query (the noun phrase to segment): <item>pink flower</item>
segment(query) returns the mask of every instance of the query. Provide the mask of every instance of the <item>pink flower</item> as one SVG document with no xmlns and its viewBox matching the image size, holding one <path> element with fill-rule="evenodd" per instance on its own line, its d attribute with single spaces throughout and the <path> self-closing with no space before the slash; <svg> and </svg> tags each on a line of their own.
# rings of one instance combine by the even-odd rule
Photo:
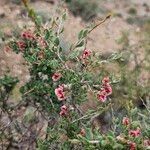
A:
<svg viewBox="0 0 150 150">
<path fill-rule="evenodd" d="M 7 53 L 13 50 L 8 46 L 6 46 L 5 48 L 4 46 L 4 51 Z"/>
<path fill-rule="evenodd" d="M 99 91 L 99 93 L 97 95 L 98 100 L 102 101 L 100 102 L 105 102 L 107 98 L 107 94 L 106 96 L 107 92 L 106 94 L 105 90 L 101 91 Z"/>
<path fill-rule="evenodd" d="M 102 86 L 105 91 L 107 94 L 107 96 L 112 94 L 112 88 L 109 82 L 110 82 L 109 79 L 109 77 L 104 77 L 102 81 Z"/>
<path fill-rule="evenodd" d="M 62 76 L 62 74 L 60 73 L 54 73 L 52 77 L 53 82 L 54 81 L 58 81 Z"/>
<path fill-rule="evenodd" d="M 26 45 L 25 43 L 26 42 L 20 41 L 18 42 L 17 43 L 17 44 L 19 48 L 21 51 L 25 49 Z"/>
<path fill-rule="evenodd" d="M 67 111 L 67 107 L 68 106 L 64 105 L 62 106 L 61 107 L 62 112 L 63 111 Z"/>
<path fill-rule="evenodd" d="M 25 39 L 34 40 L 35 38 L 35 37 L 31 31 L 32 30 L 26 30 L 28 31 L 24 31 L 21 35 L 21 37 Z"/>
<path fill-rule="evenodd" d="M 66 116 L 68 113 L 68 109 L 66 105 L 62 105 L 64 106 L 61 106 L 61 110 L 59 114 L 61 115 L 59 116 Z"/>
<path fill-rule="evenodd" d="M 144 140 L 144 146 L 146 147 L 150 146 L 150 139 L 146 139 L 148 140 Z"/>
<path fill-rule="evenodd" d="M 102 102 L 105 102 L 107 98 L 107 96 L 111 95 L 112 93 L 112 88 L 110 84 L 109 83 L 109 79 L 110 78 L 106 77 L 102 80 L 103 85 L 102 83 L 102 88 L 100 90 L 97 95 L 98 99 Z"/>
<path fill-rule="evenodd" d="M 82 59 L 86 59 L 91 55 L 91 51 L 86 49 L 83 51 L 82 58 Z"/>
<path fill-rule="evenodd" d="M 80 135 L 83 136 L 87 135 L 86 134 L 85 129 L 83 127 L 80 131 Z"/>
<path fill-rule="evenodd" d="M 131 130 L 129 131 L 129 135 L 133 137 L 138 137 L 139 136 L 141 132 L 139 128 L 136 130 Z"/>
<path fill-rule="evenodd" d="M 109 77 L 104 77 L 102 81 L 103 85 L 108 84 L 110 82 Z"/>
<path fill-rule="evenodd" d="M 122 124 L 126 126 L 130 125 L 129 124 L 129 118 L 125 117 L 124 117 L 122 121 Z"/>
<path fill-rule="evenodd" d="M 129 144 L 130 148 L 130 150 L 136 150 L 136 143 L 132 142 L 127 143 Z"/>
<path fill-rule="evenodd" d="M 112 87 L 108 84 L 107 83 L 104 87 L 104 89 L 107 94 L 107 96 L 112 94 Z"/>
<path fill-rule="evenodd" d="M 58 99 L 58 100 L 62 101 L 66 99 L 64 90 L 64 86 L 63 85 L 59 86 L 59 87 L 55 89 L 55 93 Z"/>
<path fill-rule="evenodd" d="M 65 111 L 60 111 L 59 115 L 60 113 L 60 116 L 66 116 L 67 114 L 67 112 Z"/>
</svg>

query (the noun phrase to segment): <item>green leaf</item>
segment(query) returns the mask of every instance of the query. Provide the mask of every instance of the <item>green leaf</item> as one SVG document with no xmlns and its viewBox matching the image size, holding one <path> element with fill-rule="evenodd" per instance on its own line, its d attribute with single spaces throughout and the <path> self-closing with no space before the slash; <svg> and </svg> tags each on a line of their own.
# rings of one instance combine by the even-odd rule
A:
<svg viewBox="0 0 150 150">
<path fill-rule="evenodd" d="M 116 143 L 113 147 L 114 150 L 119 150 L 124 149 L 124 146 L 120 144 Z"/>
<path fill-rule="evenodd" d="M 89 141 L 90 140 L 94 137 L 91 136 L 93 135 L 92 132 L 90 128 L 86 128 L 86 137 Z"/>
<path fill-rule="evenodd" d="M 60 42 L 59 43 L 59 38 L 57 36 L 56 39 L 54 41 L 55 45 L 58 46 Z"/>
<path fill-rule="evenodd" d="M 107 141 L 106 140 L 102 140 L 101 143 L 102 147 L 105 147 L 107 145 Z"/>
<path fill-rule="evenodd" d="M 139 127 L 140 125 L 140 121 L 132 121 L 132 127 L 135 128 Z"/>
<path fill-rule="evenodd" d="M 65 20 L 66 20 L 66 16 L 67 16 L 66 12 L 62 15 L 62 19 Z"/>
<path fill-rule="evenodd" d="M 46 29 L 45 32 L 45 39 L 48 40 L 50 36 L 50 31 Z"/>
<path fill-rule="evenodd" d="M 86 30 L 81 30 L 78 35 L 78 38 L 79 40 L 85 38 L 87 36 L 88 32 L 87 28 Z"/>
<path fill-rule="evenodd" d="M 50 61 L 49 65 L 53 68 L 55 69 L 56 68 L 60 65 L 59 64 L 58 60 L 54 59 Z"/>
<path fill-rule="evenodd" d="M 70 59 L 74 59 L 79 56 L 80 52 L 78 50 L 74 50 L 69 56 Z"/>
<path fill-rule="evenodd" d="M 136 108 L 132 109 L 131 112 L 132 116 L 136 115 L 138 113 L 138 109 Z"/>
<path fill-rule="evenodd" d="M 78 45 L 77 43 L 76 47 L 82 47 L 84 44 L 84 40 L 82 40 Z"/>
<path fill-rule="evenodd" d="M 107 136 L 107 138 L 108 138 L 110 142 L 114 142 L 115 141 L 113 137 L 111 136 Z"/>
<path fill-rule="evenodd" d="M 81 30 L 78 35 L 78 39 L 81 39 L 83 34 L 83 30 Z"/>
<path fill-rule="evenodd" d="M 88 30 L 84 30 L 82 37 L 83 38 L 85 38 L 88 34 Z"/>
</svg>

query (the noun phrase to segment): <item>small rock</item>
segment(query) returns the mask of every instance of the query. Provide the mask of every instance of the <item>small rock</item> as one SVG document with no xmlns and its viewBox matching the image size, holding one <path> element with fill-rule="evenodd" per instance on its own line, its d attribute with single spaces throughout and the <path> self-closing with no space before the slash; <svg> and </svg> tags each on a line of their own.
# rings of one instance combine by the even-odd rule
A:
<svg viewBox="0 0 150 150">
<path fill-rule="evenodd" d="M 36 109 L 34 107 L 30 106 L 26 109 L 23 119 L 23 121 L 26 126 L 30 126 L 30 124 L 34 122 L 34 124 L 37 120 L 38 119 L 35 114 Z"/>
</svg>

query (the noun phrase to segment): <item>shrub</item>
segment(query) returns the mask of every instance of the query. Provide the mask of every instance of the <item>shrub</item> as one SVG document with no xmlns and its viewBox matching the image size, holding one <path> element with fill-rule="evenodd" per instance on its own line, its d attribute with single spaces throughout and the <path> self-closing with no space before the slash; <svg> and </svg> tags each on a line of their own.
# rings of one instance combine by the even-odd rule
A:
<svg viewBox="0 0 150 150">
<path fill-rule="evenodd" d="M 66 2 L 69 4 L 67 4 L 70 11 L 76 16 L 81 16 L 82 19 L 86 21 L 88 21 L 93 18 L 97 16 L 98 8 L 98 1 L 96 0 L 90 1 L 92 0 L 71 0 Z"/>
<path fill-rule="evenodd" d="M 0 99 L 1 101 L 5 101 L 5 98 L 8 98 L 8 96 L 18 81 L 18 79 L 10 76 L 5 75 L 4 77 L 0 78 Z"/>
<path fill-rule="evenodd" d="M 131 7 L 128 11 L 129 14 L 132 15 L 136 15 L 137 13 L 137 12 L 136 8 Z"/>
<path fill-rule="evenodd" d="M 52 149 L 111 149 L 116 149 L 123 150 L 128 149 L 132 150 L 139 149 L 145 149 L 149 147 L 150 130 L 146 127 L 149 123 L 149 107 L 146 105 L 146 111 L 143 112 L 136 108 L 129 99 L 125 114 L 118 116 L 116 114 L 116 110 L 114 110 L 111 96 L 117 84 L 117 79 L 107 70 L 103 69 L 103 62 L 108 64 L 112 61 L 122 61 L 122 56 L 117 54 L 113 54 L 105 60 L 99 59 L 99 55 L 86 47 L 87 39 L 87 35 L 91 32 L 103 22 L 111 16 L 106 17 L 103 21 L 95 25 L 90 26 L 80 31 L 78 35 L 78 41 L 72 44 L 68 50 L 64 50 L 61 46 L 60 41 L 60 36 L 63 32 L 62 22 L 66 19 L 66 12 L 61 17 L 53 18 L 49 28 L 45 28 L 38 22 L 38 18 L 33 10 L 28 5 L 25 0 L 24 1 L 25 5 L 30 13 L 30 17 L 34 20 L 36 26 L 35 30 L 25 29 L 18 38 L 14 38 L 9 44 L 13 51 L 20 54 L 21 52 L 29 67 L 30 75 L 30 80 L 20 89 L 21 91 L 23 100 L 36 107 L 48 122 L 48 126 L 46 130 L 46 134 L 44 139 L 36 138 L 36 147 L 41 150 Z M 91 118 L 108 111 L 111 112 L 111 116 L 112 118 L 110 130 L 105 133 L 100 132 L 100 128 L 91 128 Z M 80 106 L 84 101 L 88 100 L 87 94 L 92 93 L 92 100 L 102 104 L 95 110 L 91 110 L 85 114 L 82 113 Z M 92 71 L 98 67 L 102 69 L 96 73 Z M 26 117 L 25 120 L 33 122 L 33 119 Z"/>
</svg>

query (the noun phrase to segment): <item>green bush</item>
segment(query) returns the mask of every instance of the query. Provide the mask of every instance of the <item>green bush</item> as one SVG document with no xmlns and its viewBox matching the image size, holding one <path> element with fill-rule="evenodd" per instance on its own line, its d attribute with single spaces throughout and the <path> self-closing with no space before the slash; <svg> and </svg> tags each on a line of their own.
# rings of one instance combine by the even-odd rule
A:
<svg viewBox="0 0 150 150">
<path fill-rule="evenodd" d="M 35 30 L 26 29 L 21 33 L 19 37 L 13 38 L 9 45 L 15 53 L 21 53 L 29 67 L 30 76 L 30 80 L 20 89 L 23 101 L 27 102 L 36 108 L 35 112 L 39 111 L 39 113 L 47 120 L 48 124 L 46 128 L 45 138 L 35 137 L 36 149 L 42 150 L 53 149 L 60 149 L 64 150 L 69 149 L 80 150 L 84 149 L 89 150 L 93 149 L 110 150 L 124 150 L 128 149 L 133 150 L 142 150 L 149 149 L 150 143 L 149 117 L 150 113 L 149 105 L 145 105 L 146 109 L 141 110 L 134 106 L 132 102 L 135 96 L 135 91 L 141 96 L 145 91 L 144 87 L 140 92 L 141 85 L 137 86 L 138 82 L 138 72 L 140 72 L 139 66 L 130 78 L 127 71 L 125 73 L 130 54 L 133 54 L 129 46 L 128 34 L 124 33 L 120 40 L 118 42 L 123 45 L 123 50 L 118 53 L 114 53 L 109 57 L 105 59 L 100 58 L 98 53 L 96 53 L 86 48 L 87 40 L 87 35 L 91 33 L 101 23 L 87 27 L 79 32 L 77 41 L 72 44 L 66 51 L 63 49 L 60 41 L 60 37 L 64 30 L 62 23 L 65 21 L 66 13 L 59 17 L 51 19 L 51 24 L 48 29 L 41 25 L 35 12 L 26 4 L 27 9 L 30 13 L 30 16 L 36 25 Z M 105 64 L 112 65 L 113 61 L 119 63 L 121 67 L 121 79 L 119 80 L 114 74 L 109 72 L 111 70 L 105 68 Z M 89 93 L 91 97 L 91 101 L 96 102 L 97 108 L 93 110 L 89 110 L 84 115 L 80 107 L 82 103 L 88 100 Z M 36 120 L 30 108 L 30 111 L 25 113 L 25 116 L 23 122 L 32 124 Z M 117 108 L 113 105 L 119 94 L 123 95 L 123 100 L 127 100 L 121 108 L 117 102 Z M 96 125 L 94 118 L 98 118 L 99 123 L 104 123 L 105 131 L 103 131 L 100 124 Z M 129 55 L 122 55 L 127 53 L 121 52 L 125 49 L 130 51 Z M 110 127 L 106 126 L 106 120 L 110 120 Z M 105 116 L 106 112 L 110 112 L 111 115 Z M 109 18 L 107 16 L 102 22 Z M 7 85 L 9 82 L 3 82 Z M 93 70 L 97 69 L 95 73 Z M 122 114 L 121 111 L 125 111 Z"/>
<path fill-rule="evenodd" d="M 71 1 L 67 1 L 67 4 L 70 11 L 76 16 L 81 16 L 82 19 L 86 21 L 88 21 L 93 18 L 97 16 L 97 13 L 99 9 L 98 5 L 98 1 L 96 0 L 91 0 L 93 1 L 89 0 L 69 0 Z"/>
</svg>

